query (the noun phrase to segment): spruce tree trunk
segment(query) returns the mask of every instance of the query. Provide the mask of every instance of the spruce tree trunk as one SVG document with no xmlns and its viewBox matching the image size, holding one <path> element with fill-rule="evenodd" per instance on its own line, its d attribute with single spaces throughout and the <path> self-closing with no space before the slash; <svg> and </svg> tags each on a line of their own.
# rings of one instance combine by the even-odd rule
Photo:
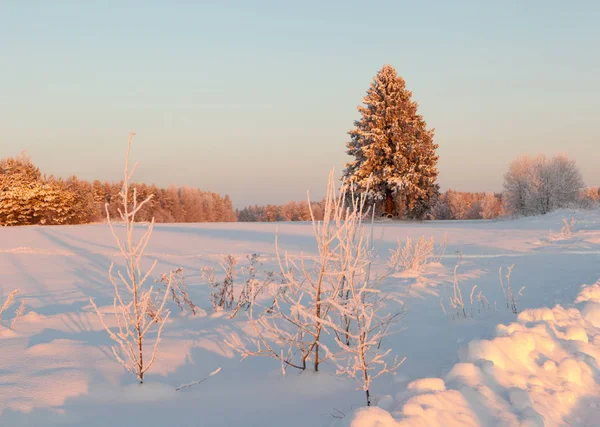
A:
<svg viewBox="0 0 600 427">
<path fill-rule="evenodd" d="M 394 217 L 396 216 L 395 211 L 395 202 L 392 191 L 390 189 L 386 189 L 385 211 L 385 215 L 389 217 L 389 216 Z"/>
</svg>

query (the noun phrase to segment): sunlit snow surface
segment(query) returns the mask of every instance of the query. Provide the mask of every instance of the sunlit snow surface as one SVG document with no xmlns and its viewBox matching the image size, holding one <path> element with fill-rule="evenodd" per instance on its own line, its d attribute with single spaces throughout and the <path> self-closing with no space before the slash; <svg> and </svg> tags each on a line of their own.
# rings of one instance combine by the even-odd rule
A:
<svg viewBox="0 0 600 427">
<path fill-rule="evenodd" d="M 282 378 L 280 365 L 272 359 L 252 358 L 242 361 L 223 341 L 238 339 L 242 344 L 251 341 L 252 333 L 243 314 L 234 320 L 212 313 L 208 287 L 200 272 L 204 266 L 217 266 L 225 254 L 239 255 L 242 265 L 247 254 L 259 253 L 263 264 L 260 270 L 276 270 L 274 235 L 278 228 L 280 248 L 294 254 L 314 254 L 315 247 L 310 223 L 157 225 L 148 249 L 146 267 L 158 258 L 157 274 L 183 266 L 190 294 L 202 311 L 195 316 L 175 311 L 165 328 L 160 352 L 142 387 L 111 358 L 110 341 L 89 304 L 90 296 L 105 313 L 111 312 L 112 289 L 106 274 L 112 260 L 119 264 L 118 252 L 106 225 L 0 228 L 0 303 L 13 288 L 20 288 L 27 309 L 13 331 L 0 327 L 0 426 L 133 426 L 350 426 L 357 427 L 499 425 L 597 425 L 600 419 L 600 285 L 595 285 L 600 275 L 600 212 L 562 211 L 547 216 L 503 221 L 472 221 L 376 224 L 374 236 L 382 261 L 399 238 L 433 236 L 438 243 L 447 235 L 448 247 L 440 264 L 429 265 L 421 273 L 399 272 L 383 283 L 391 304 L 406 300 L 408 311 L 401 324 L 404 330 L 386 341 L 396 355 L 407 358 L 396 375 L 379 377 L 372 386 L 378 407 L 365 409 L 363 394 L 352 380 L 335 376 L 335 367 L 326 365 L 319 374 L 289 372 Z M 459 258 L 463 258 L 457 275 L 466 302 L 474 285 L 485 294 L 493 309 L 457 321 L 445 315 L 439 303 L 452 295 L 452 271 Z M 512 288 L 526 287 L 518 301 L 518 316 L 507 309 L 498 278 L 498 268 L 513 265 Z M 561 236 L 562 219 L 575 215 L 577 222 L 572 236 Z M 175 386 L 204 378 L 220 366 L 221 372 L 199 385 L 176 392 Z M 5 315 L 3 326 L 9 326 L 13 309 Z"/>
</svg>

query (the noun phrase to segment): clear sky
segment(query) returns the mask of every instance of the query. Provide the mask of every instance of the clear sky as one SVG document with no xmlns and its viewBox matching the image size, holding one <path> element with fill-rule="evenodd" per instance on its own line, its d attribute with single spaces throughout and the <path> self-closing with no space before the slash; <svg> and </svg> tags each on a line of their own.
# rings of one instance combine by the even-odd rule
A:
<svg viewBox="0 0 600 427">
<path fill-rule="evenodd" d="M 13 156 L 25 149 L 44 172 L 62 176 L 74 175 L 87 179 L 118 180 L 122 167 L 122 152 L 129 131 L 137 132 L 134 155 L 141 164 L 136 179 L 164 186 L 174 183 L 230 194 L 236 206 L 304 198 L 306 189 L 321 197 L 329 168 L 340 170 L 347 159 L 344 146 L 359 104 L 376 72 L 384 63 L 392 64 L 405 79 L 429 126 L 436 128 L 441 187 L 470 191 L 499 191 L 508 162 L 519 154 L 566 152 L 577 161 L 587 185 L 600 185 L 600 24 L 600 2 L 590 1 L 300 1 L 103 1 L 0 1 L 0 157 Z"/>
</svg>

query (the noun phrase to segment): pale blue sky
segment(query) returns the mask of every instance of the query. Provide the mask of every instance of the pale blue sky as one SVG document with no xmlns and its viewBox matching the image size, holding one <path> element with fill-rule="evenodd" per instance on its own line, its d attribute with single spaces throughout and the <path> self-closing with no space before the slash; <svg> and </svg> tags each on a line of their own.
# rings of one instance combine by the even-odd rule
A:
<svg viewBox="0 0 600 427">
<path fill-rule="evenodd" d="M 12 156 L 26 149 L 43 171 L 63 176 L 74 174 L 86 179 L 119 180 L 127 132 L 136 131 L 134 156 L 141 164 L 136 179 L 163 185 L 189 185 L 232 195 L 235 204 L 278 202 L 303 198 L 306 189 L 321 197 L 328 170 L 334 165 L 339 172 L 347 158 L 344 145 L 360 102 L 374 74 L 385 63 L 392 64 L 405 79 L 430 127 L 436 127 L 441 187 L 477 191 L 501 189 L 502 176 L 510 160 L 520 154 L 566 152 L 578 162 L 587 185 L 600 185 L 600 56 L 597 49 L 600 44 L 600 2 L 528 1 L 234 1 L 194 2 L 120 1 L 86 2 L 4 0 L 0 5 L 0 157 Z"/>
</svg>

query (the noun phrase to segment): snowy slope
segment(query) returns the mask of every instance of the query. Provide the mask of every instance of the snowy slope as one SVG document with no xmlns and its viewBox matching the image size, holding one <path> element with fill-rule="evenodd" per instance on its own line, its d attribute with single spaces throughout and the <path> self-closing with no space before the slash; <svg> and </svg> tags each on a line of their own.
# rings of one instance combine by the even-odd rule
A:
<svg viewBox="0 0 600 427">
<path fill-rule="evenodd" d="M 193 317 L 174 312 L 165 329 L 160 355 L 142 387 L 110 357 L 110 341 L 90 307 L 89 297 L 108 309 L 113 297 L 106 273 L 112 260 L 119 262 L 117 251 L 107 226 L 0 228 L 0 301 L 17 286 L 28 307 L 13 332 L 0 327 L 0 425 L 172 426 L 353 426 L 442 425 L 538 425 L 544 419 L 547 425 L 592 425 L 600 405 L 598 386 L 600 291 L 594 284 L 600 275 L 600 212 L 560 212 L 542 217 L 505 221 L 481 221 L 377 224 L 375 233 L 380 253 L 384 257 L 399 238 L 432 236 L 440 243 L 447 235 L 448 247 L 440 265 L 431 265 L 418 275 L 399 272 L 384 283 L 385 291 L 407 303 L 409 310 L 402 323 L 405 330 L 391 338 L 388 344 L 398 356 L 407 358 L 396 376 L 379 377 L 372 387 L 381 408 L 360 411 L 364 397 L 351 380 L 335 376 L 335 368 L 327 365 L 319 375 L 290 373 L 282 378 L 279 365 L 271 359 L 252 358 L 241 362 L 223 340 L 247 330 L 243 315 L 232 321 L 211 313 L 206 282 L 201 277 L 202 266 L 216 266 L 225 253 L 244 257 L 259 252 L 266 270 L 275 270 L 274 237 L 277 226 L 280 246 L 293 253 L 314 253 L 315 247 L 310 224 L 214 224 L 157 226 L 147 253 L 147 265 L 158 258 L 157 273 L 184 266 L 191 296 L 206 312 Z M 452 295 L 452 271 L 460 256 L 459 282 L 466 301 L 474 284 L 484 293 L 493 308 L 465 320 L 446 317 L 439 303 Z M 497 270 L 514 264 L 513 288 L 526 287 L 518 301 L 518 317 L 506 308 Z M 173 386 L 203 378 L 219 366 L 223 371 L 198 386 L 175 392 Z M 562 217 L 578 219 L 572 236 L 561 235 Z"/>
</svg>

